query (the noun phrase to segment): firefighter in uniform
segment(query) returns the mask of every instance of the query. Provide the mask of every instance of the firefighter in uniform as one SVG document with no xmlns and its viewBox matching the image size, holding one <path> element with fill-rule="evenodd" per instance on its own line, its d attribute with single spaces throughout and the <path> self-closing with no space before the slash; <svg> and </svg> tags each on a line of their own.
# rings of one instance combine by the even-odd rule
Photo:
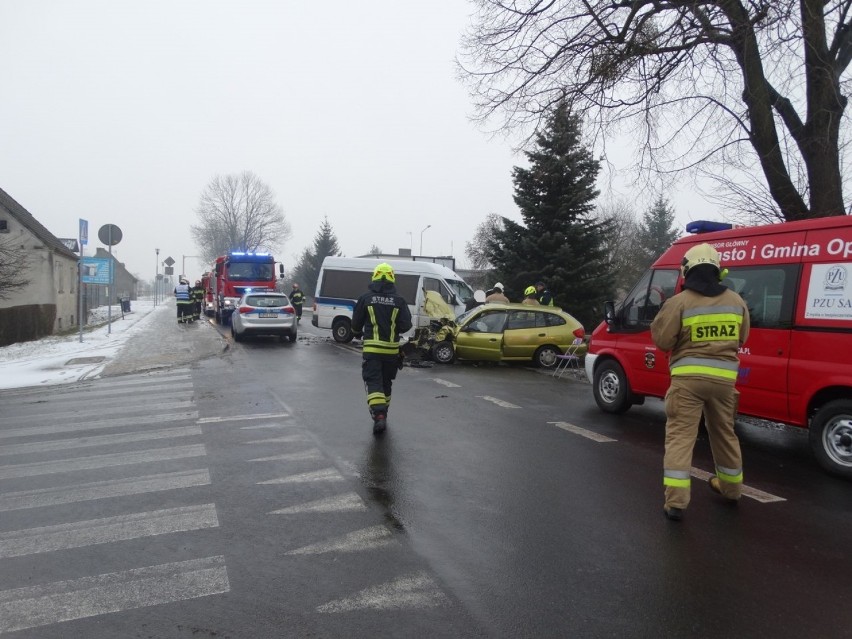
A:
<svg viewBox="0 0 852 639">
<path fill-rule="evenodd" d="M 204 297 L 204 290 L 202 287 L 201 280 L 197 280 L 194 287 L 192 289 L 192 295 L 193 305 L 192 320 L 195 321 L 200 320 L 202 305 Z"/>
<path fill-rule="evenodd" d="M 538 298 L 538 294 L 536 288 L 533 286 L 528 286 L 524 291 L 524 298 L 521 302 L 522 304 L 531 305 L 540 305 Z"/>
<path fill-rule="evenodd" d="M 177 320 L 179 324 L 187 323 L 191 314 L 191 289 L 186 279 L 181 277 L 178 284 L 174 290 L 177 309 Z"/>
<path fill-rule="evenodd" d="M 683 259 L 682 268 L 684 279 L 683 290 L 665 302 L 651 325 L 652 338 L 658 348 L 669 353 L 671 381 L 664 401 L 667 416 L 663 480 L 665 496 L 664 513 L 669 519 L 680 520 L 690 501 L 690 472 L 694 447 L 701 418 L 703 413 L 715 464 L 715 476 L 710 479 L 710 488 L 734 504 L 740 497 L 743 479 L 741 450 L 734 428 L 739 393 L 735 388 L 738 370 L 738 351 L 748 337 L 750 321 L 747 305 L 740 296 L 720 283 L 723 275 L 717 250 L 706 243 L 689 248 Z"/>
<path fill-rule="evenodd" d="M 536 283 L 535 287 L 538 297 L 539 304 L 543 306 L 554 306 L 554 302 L 553 297 L 551 293 L 547 288 L 544 282 L 540 281 Z"/>
<path fill-rule="evenodd" d="M 289 295 L 290 301 L 296 312 L 297 322 L 301 320 L 302 314 L 302 309 L 304 301 L 304 295 L 299 286 L 299 284 L 294 282 L 292 286 L 292 289 Z"/>
<path fill-rule="evenodd" d="M 368 292 L 361 296 L 355 306 L 352 319 L 352 331 L 357 336 L 363 336 L 362 375 L 366 390 L 368 407 L 374 422 L 373 433 L 378 435 L 387 428 L 387 416 L 391 397 L 392 383 L 400 366 L 399 336 L 412 328 L 412 318 L 406 301 L 396 292 L 394 270 L 388 263 L 380 263 L 374 270 Z"/>
</svg>

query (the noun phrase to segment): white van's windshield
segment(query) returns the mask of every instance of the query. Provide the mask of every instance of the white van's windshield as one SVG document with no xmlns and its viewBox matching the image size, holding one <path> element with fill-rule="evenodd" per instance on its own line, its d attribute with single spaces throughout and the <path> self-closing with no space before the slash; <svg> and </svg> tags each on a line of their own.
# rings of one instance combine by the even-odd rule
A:
<svg viewBox="0 0 852 639">
<path fill-rule="evenodd" d="M 473 291 L 464 281 L 452 279 L 445 279 L 446 284 L 450 288 L 452 293 L 456 295 L 460 302 L 464 303 L 473 297 Z"/>
</svg>

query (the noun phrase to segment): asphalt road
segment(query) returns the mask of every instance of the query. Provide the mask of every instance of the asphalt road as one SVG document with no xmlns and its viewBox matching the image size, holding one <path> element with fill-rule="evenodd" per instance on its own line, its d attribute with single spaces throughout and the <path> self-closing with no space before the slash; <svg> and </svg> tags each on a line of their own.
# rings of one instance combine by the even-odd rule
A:
<svg viewBox="0 0 852 639">
<path fill-rule="evenodd" d="M 736 508 L 721 502 L 707 489 L 702 473 L 713 469 L 705 436 L 696 447 L 693 501 L 683 522 L 669 522 L 662 515 L 663 414 L 660 402 L 652 400 L 620 417 L 602 414 L 594 405 L 589 385 L 518 366 L 406 367 L 396 380 L 387 433 L 381 440 L 372 437 L 357 349 L 336 344 L 306 318 L 295 345 L 267 338 L 227 345 L 227 339 L 209 325 L 187 327 L 208 343 L 226 339 L 225 353 L 143 374 L 132 373 L 63 388 L 48 395 L 30 390 L 2 394 L 0 415 L 0 631 L 17 637 L 852 637 L 851 483 L 825 475 L 812 459 L 801 432 L 756 426 L 741 426 L 748 496 Z"/>
</svg>

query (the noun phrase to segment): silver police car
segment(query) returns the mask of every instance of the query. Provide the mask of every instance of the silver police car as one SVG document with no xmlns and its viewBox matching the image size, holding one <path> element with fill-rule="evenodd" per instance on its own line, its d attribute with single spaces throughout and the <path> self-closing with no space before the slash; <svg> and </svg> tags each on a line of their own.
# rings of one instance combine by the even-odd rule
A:
<svg viewBox="0 0 852 639">
<path fill-rule="evenodd" d="M 285 294 L 271 290 L 261 289 L 247 290 L 236 306 L 231 318 L 231 333 L 235 341 L 240 342 L 248 335 L 278 335 L 282 342 L 286 337 L 293 343 L 297 338 L 297 324 L 295 310 Z"/>
</svg>

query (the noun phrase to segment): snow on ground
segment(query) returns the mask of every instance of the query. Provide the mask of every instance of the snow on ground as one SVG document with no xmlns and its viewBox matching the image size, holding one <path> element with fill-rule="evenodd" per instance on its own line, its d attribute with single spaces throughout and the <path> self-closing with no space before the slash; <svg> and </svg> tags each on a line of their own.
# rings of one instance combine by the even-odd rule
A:
<svg viewBox="0 0 852 639">
<path fill-rule="evenodd" d="M 160 303 L 155 308 L 153 300 L 132 300 L 131 313 L 125 314 L 123 320 L 120 305 L 111 306 L 112 323 L 107 325 L 108 306 L 99 307 L 90 312 L 90 326 L 104 321 L 102 326 L 89 330 L 84 326 L 82 344 L 78 332 L 66 335 L 54 335 L 38 340 L 13 344 L 0 348 L 0 389 L 5 389 L 63 384 L 97 376 L 111 359 L 115 358 L 131 337 L 150 323 L 154 318 L 155 313 L 164 312 L 168 309 L 174 314 L 174 303 Z"/>
</svg>

